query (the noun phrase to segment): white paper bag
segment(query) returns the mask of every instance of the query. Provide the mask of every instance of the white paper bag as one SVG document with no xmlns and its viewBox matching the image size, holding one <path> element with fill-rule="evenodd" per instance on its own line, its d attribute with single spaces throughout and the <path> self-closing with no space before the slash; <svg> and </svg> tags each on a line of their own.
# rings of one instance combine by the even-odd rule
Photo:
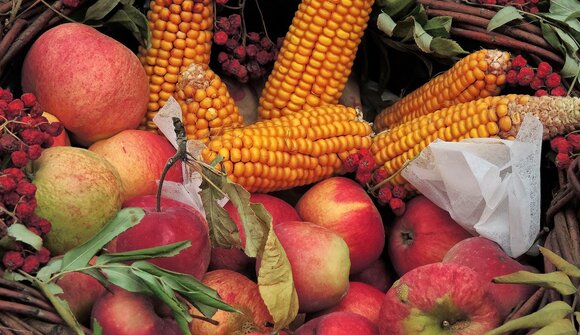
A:
<svg viewBox="0 0 580 335">
<path fill-rule="evenodd" d="M 432 143 L 402 171 L 402 175 L 420 192 L 440 207 L 448 211 L 453 219 L 475 235 L 481 235 L 498 243 L 509 256 L 517 257 L 525 253 L 532 245 L 540 229 L 540 169 L 542 134 L 543 128 L 539 120 L 532 116 L 525 116 L 515 141 L 485 138 L 464 140 L 460 142 L 448 142 L 437 140 Z"/>
</svg>

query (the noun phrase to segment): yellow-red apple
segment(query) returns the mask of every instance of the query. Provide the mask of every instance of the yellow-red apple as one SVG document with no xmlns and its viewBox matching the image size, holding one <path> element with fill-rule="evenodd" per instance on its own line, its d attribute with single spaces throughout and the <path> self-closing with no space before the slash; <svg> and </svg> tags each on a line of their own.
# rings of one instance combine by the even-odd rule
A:
<svg viewBox="0 0 580 335">
<path fill-rule="evenodd" d="M 157 190 L 157 183 L 168 159 L 174 155 L 176 150 L 164 136 L 148 131 L 131 129 L 122 131 L 112 137 L 95 142 L 88 149 L 106 158 L 118 171 L 124 186 L 123 200 L 143 195 L 154 195 Z M 165 177 L 167 181 L 183 182 L 181 164 L 177 163 L 172 166 Z"/>
<path fill-rule="evenodd" d="M 374 287 L 364 283 L 351 281 L 346 295 L 341 299 L 339 303 L 316 314 L 318 316 L 329 314 L 335 312 L 351 312 L 365 317 L 375 324 L 378 324 L 379 313 L 385 294 Z"/>
<path fill-rule="evenodd" d="M 309 321 L 297 329 L 294 335 L 375 335 L 379 335 L 378 326 L 366 318 L 358 314 L 346 311 L 340 311 L 324 315 L 318 317 Z"/>
<path fill-rule="evenodd" d="M 67 146 L 59 146 L 45 149 L 40 158 L 32 162 L 32 168 L 34 172 L 33 183 L 37 186 L 36 197 L 37 203 L 36 214 L 52 222 L 52 228 L 46 239 L 46 246 L 54 256 L 60 255 L 92 238 L 107 223 L 114 218 L 121 207 L 122 200 L 121 196 L 123 187 L 117 170 L 105 159 L 97 154 L 85 149 Z"/>
<path fill-rule="evenodd" d="M 419 266 L 431 263 L 440 262 L 451 247 L 460 241 L 473 236 L 452 219 L 448 212 L 442 209 L 424 196 L 420 195 L 408 201 L 406 211 L 402 216 L 397 218 L 390 233 L 388 241 L 388 250 L 392 264 L 396 272 L 401 275 Z"/>
<path fill-rule="evenodd" d="M 338 234 L 329 229 L 319 225 L 308 222 L 294 221 L 287 221 L 274 226 L 274 231 L 286 253 L 290 263 L 293 277 L 299 301 L 299 310 L 306 313 L 319 311 L 333 306 L 339 302 L 348 290 L 350 263 L 348 246 Z"/>
<path fill-rule="evenodd" d="M 274 322 L 267 308 L 260 295 L 258 285 L 243 275 L 230 270 L 221 269 L 207 272 L 202 281 L 207 286 L 217 291 L 222 301 L 237 309 L 241 313 L 235 313 L 219 310 L 212 316 L 213 320 L 218 321 L 217 325 L 212 324 L 199 319 L 194 319 L 191 323 L 191 330 L 194 335 L 218 335 L 245 334 L 251 331 L 262 332 L 266 331 L 265 324 Z M 201 313 L 197 309 L 193 308 L 189 312 L 200 317 Z"/>
<path fill-rule="evenodd" d="M 383 292 L 387 292 L 387 291 L 391 286 L 396 276 L 392 272 L 394 271 L 388 267 L 384 259 L 381 257 L 374 262 L 368 267 L 361 271 L 355 274 L 351 274 L 350 279 L 351 281 L 362 282 L 370 285 L 374 287 Z"/>
<path fill-rule="evenodd" d="M 380 256 L 383 250 L 385 242 L 385 232 L 382 220 L 379 212 L 372 200 L 361 185 L 350 179 L 343 177 L 331 177 L 316 184 L 306 192 L 299 200 L 296 206 L 299 215 L 303 220 L 323 226 L 336 232 L 344 239 L 349 248 L 351 264 L 351 273 L 356 273 L 366 268 Z"/>
<path fill-rule="evenodd" d="M 494 277 L 510 274 L 519 271 L 538 271 L 528 266 L 524 265 L 513 259 L 506 254 L 497 243 L 483 237 L 472 237 L 459 242 L 449 250 L 443 259 L 443 263 L 453 263 L 467 266 L 479 274 L 486 284 L 487 288 L 496 302 L 499 310 L 502 317 L 507 317 L 514 307 L 534 293 L 536 287 L 528 285 L 506 284 L 498 284 L 491 282 Z"/>
<path fill-rule="evenodd" d="M 106 290 L 97 279 L 87 274 L 79 272 L 70 272 L 64 274 L 56 280 L 56 284 L 64 291 L 57 296 L 66 301 L 78 321 L 83 324 L 89 324 L 91 312 L 94 304 L 97 300 Z"/>
<path fill-rule="evenodd" d="M 80 145 L 87 146 L 98 140 L 107 138 L 123 130 L 137 128 L 146 113 L 149 96 L 148 78 L 137 56 L 123 44 L 87 25 L 76 23 L 65 23 L 56 26 L 43 33 L 31 46 L 24 60 L 21 74 L 23 91 L 35 94 L 41 105 L 50 113 L 57 117 Z"/>
<path fill-rule="evenodd" d="M 62 133 L 55 137 L 54 136 L 54 141 L 52 146 L 69 146 L 71 145 L 69 137 L 66 131 L 66 129 L 63 129 Z M 60 122 L 60 120 L 55 116 L 47 112 L 43 112 L 42 116 L 43 116 L 50 122 L 48 123 Z"/>
<path fill-rule="evenodd" d="M 255 259 L 248 257 L 240 248 L 233 248 L 213 247 L 211 256 L 210 269 L 227 269 L 249 275 L 254 271 L 255 263 Z M 268 194 L 256 193 L 250 194 L 250 202 L 262 204 L 272 217 L 272 224 L 275 225 L 285 221 L 296 221 L 300 220 L 297 211 L 290 204 L 279 198 Z M 224 208 L 235 223 L 239 232 L 242 245 L 245 245 L 246 236 L 237 210 L 231 201 L 225 204 Z"/>
<path fill-rule="evenodd" d="M 91 319 L 94 325 L 95 320 L 101 326 L 103 335 L 181 335 L 182 333 L 174 319 L 159 312 L 162 308 L 158 307 L 159 302 L 150 297 L 143 294 L 133 293 L 118 287 L 114 286 L 108 292 L 100 296 L 93 307 Z"/>
<path fill-rule="evenodd" d="M 439 262 L 420 266 L 408 272 L 395 282 L 386 294 L 382 303 L 379 318 L 379 330 L 381 335 L 418 335 L 422 334 L 439 335 L 481 335 L 498 326 L 501 321 L 495 302 L 485 287 L 485 283 L 480 279 L 480 275 L 468 267 L 456 264 L 448 263 L 444 264 Z"/>
</svg>

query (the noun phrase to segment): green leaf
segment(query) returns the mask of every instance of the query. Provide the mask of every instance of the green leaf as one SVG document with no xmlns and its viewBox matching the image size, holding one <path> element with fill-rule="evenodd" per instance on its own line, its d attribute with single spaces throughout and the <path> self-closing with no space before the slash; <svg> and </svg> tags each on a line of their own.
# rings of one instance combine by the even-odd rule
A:
<svg viewBox="0 0 580 335">
<path fill-rule="evenodd" d="M 555 253 L 548 249 L 540 246 L 539 249 L 543 256 L 547 258 L 549 262 L 553 264 L 557 269 L 565 273 L 571 277 L 580 278 L 580 269 L 574 265 L 570 263 Z"/>
<path fill-rule="evenodd" d="M 220 299 L 216 291 L 206 286 L 194 277 L 187 275 L 163 269 L 151 263 L 142 261 L 134 262 L 132 267 L 146 272 L 158 277 L 170 287 L 181 294 L 201 312 L 208 317 L 212 316 L 215 312 L 216 308 L 231 312 L 238 312 L 236 309 L 225 303 Z"/>
<path fill-rule="evenodd" d="M 57 284 L 53 282 L 46 283 L 46 285 L 49 292 L 55 295 L 61 294 L 64 293 L 63 289 Z"/>
<path fill-rule="evenodd" d="M 101 325 L 99 324 L 97 320 L 93 318 L 92 323 L 92 329 L 93 335 L 101 335 L 103 334 L 103 330 Z"/>
<path fill-rule="evenodd" d="M 565 59 L 565 63 L 561 70 L 560 69 L 560 73 L 563 77 L 568 78 L 576 76 L 579 73 L 580 69 L 580 64 L 578 60 L 573 58 L 568 54 L 566 54 Z"/>
<path fill-rule="evenodd" d="M 574 312 L 574 315 L 578 324 L 580 324 L 580 312 Z"/>
<path fill-rule="evenodd" d="M 96 268 L 86 268 L 88 269 L 83 269 L 82 272 L 93 277 L 94 278 L 99 281 L 99 282 L 102 286 L 106 287 L 109 285 L 109 281 L 107 277 L 102 273 L 100 269 Z"/>
<path fill-rule="evenodd" d="M 60 271 L 62 267 L 62 258 L 54 258 L 56 259 L 52 259 L 44 266 L 37 272 L 36 277 L 37 278 L 42 281 L 45 282 L 49 281 L 50 277 L 54 274 Z"/>
<path fill-rule="evenodd" d="M 429 53 L 432 51 L 430 47 L 433 37 L 427 33 L 425 31 L 417 21 L 415 21 L 414 30 L 413 34 L 415 42 L 420 49 L 424 52 Z"/>
<path fill-rule="evenodd" d="M 532 334 L 536 335 L 577 335 L 577 331 L 572 323 L 569 319 L 561 319 L 553 322 L 545 326 Z"/>
<path fill-rule="evenodd" d="M 403 42 L 409 41 L 410 40 L 414 37 L 414 33 L 415 21 L 413 17 L 406 17 L 405 19 L 398 22 L 394 30 L 393 31 L 393 36 L 400 38 Z"/>
<path fill-rule="evenodd" d="M 273 318 L 275 332 L 289 325 L 295 318 L 298 313 L 298 299 L 294 284 L 291 267 L 285 251 L 270 225 L 269 234 L 262 254 L 260 258 L 260 266 L 257 280 L 260 294 Z"/>
<path fill-rule="evenodd" d="M 3 278 L 8 280 L 15 281 L 29 281 L 28 278 L 16 272 L 11 272 L 7 271 L 5 272 L 4 273 Z"/>
<path fill-rule="evenodd" d="M 436 54 L 442 56 L 447 57 L 451 57 L 468 53 L 455 41 L 450 39 L 438 37 L 434 37 L 430 45 L 431 50 Z"/>
<path fill-rule="evenodd" d="M 482 335 L 499 335 L 520 329 L 539 328 L 546 326 L 555 321 L 562 319 L 572 312 L 572 307 L 562 301 L 556 301 L 548 304 L 538 311 L 522 317 L 508 321 L 499 327 L 485 333 Z"/>
<path fill-rule="evenodd" d="M 112 12 L 115 7 L 119 4 L 119 0 L 98 0 L 87 9 L 83 22 L 86 22 L 92 20 L 96 21 L 101 20 L 110 13 Z"/>
<path fill-rule="evenodd" d="M 578 44 L 578 41 L 576 41 L 569 35 L 564 31 L 558 27 L 554 27 L 555 32 L 556 32 L 559 37 L 563 42 L 565 47 L 569 54 L 573 54 L 572 55 L 576 53 L 580 47 Z"/>
<path fill-rule="evenodd" d="M 68 251 L 63 257 L 63 262 L 61 271 L 72 271 L 86 266 L 90 260 L 100 249 L 117 236 L 128 229 L 138 224 L 145 214 L 142 208 L 127 208 L 121 209 L 112 220 L 107 223 L 93 238 L 83 244 Z"/>
<path fill-rule="evenodd" d="M 111 283 L 124 289 L 131 292 L 138 293 L 152 294 L 151 290 L 148 287 L 145 283 L 133 274 L 130 266 L 119 264 L 105 264 L 107 265 L 102 265 L 101 270 L 106 276 Z"/>
<path fill-rule="evenodd" d="M 580 18 L 580 10 L 575 12 L 574 12 L 567 16 L 565 20 L 566 21 L 568 21 Z"/>
<path fill-rule="evenodd" d="M 175 292 L 168 287 L 155 276 L 149 273 L 133 267 L 131 272 L 141 279 L 154 294 L 159 299 L 167 305 L 172 310 L 174 318 L 182 332 L 187 335 L 191 335 L 189 327 L 189 323 L 192 319 L 188 312 L 188 307 L 179 300 L 175 294 Z"/>
<path fill-rule="evenodd" d="M 387 13 L 389 16 L 394 17 L 405 14 L 415 4 L 415 0 L 379 0 L 378 5 L 383 8 L 383 12 Z"/>
<path fill-rule="evenodd" d="M 492 31 L 514 20 L 523 19 L 523 17 L 514 6 L 506 6 L 496 13 L 493 17 L 488 24 L 487 29 L 488 32 Z"/>
<path fill-rule="evenodd" d="M 16 241 L 20 241 L 31 246 L 36 250 L 40 250 L 42 246 L 42 238 L 38 235 L 29 230 L 27 227 L 22 224 L 18 223 L 12 223 L 7 229 L 7 235 L 15 239 Z"/>
<path fill-rule="evenodd" d="M 389 15 L 385 13 L 380 13 L 377 18 L 377 25 L 378 29 L 384 32 L 387 36 L 392 37 L 393 35 L 393 31 L 396 26 L 397 25 Z"/>
<path fill-rule="evenodd" d="M 411 16 L 422 26 L 427 23 L 428 19 L 428 17 L 424 8 L 420 3 L 419 5 L 415 6 L 411 12 L 408 14 Z"/>
<path fill-rule="evenodd" d="M 516 284 L 534 285 L 542 287 L 551 288 L 556 290 L 563 295 L 570 295 L 576 293 L 576 288 L 569 278 L 564 272 L 558 271 L 547 273 L 534 273 L 527 271 L 519 271 L 506 275 L 493 278 L 493 283 Z"/>
<path fill-rule="evenodd" d="M 540 20 L 540 24 L 542 31 L 543 36 L 546 41 L 553 47 L 557 50 L 563 50 L 563 46 L 558 36 L 558 35 L 552 26 Z"/>
<path fill-rule="evenodd" d="M 540 16 L 549 18 L 558 22 L 568 27 L 573 31 L 580 32 L 580 23 L 572 14 L 572 19 L 567 19 L 571 14 L 575 13 L 580 10 L 580 6 L 578 0 L 552 0 L 548 2 L 550 3 L 549 13 L 541 13 Z"/>
<path fill-rule="evenodd" d="M 246 237 L 244 252 L 250 257 L 256 257 L 260 249 L 263 245 L 267 234 L 267 230 L 256 214 L 249 205 L 250 203 L 250 193 L 238 184 L 229 182 L 222 188 L 236 209 L 240 218 Z"/>
<path fill-rule="evenodd" d="M 183 241 L 161 246 L 118 253 L 103 254 L 97 258 L 96 264 L 101 264 L 117 262 L 132 261 L 143 260 L 160 257 L 171 257 L 177 255 L 183 250 L 191 246 L 191 240 Z"/>
<path fill-rule="evenodd" d="M 452 18 L 449 16 L 439 16 L 431 18 L 424 26 L 423 24 L 423 29 L 431 35 L 435 37 L 439 37 L 448 38 L 450 31 L 452 23 Z"/>
<path fill-rule="evenodd" d="M 201 197 L 209 227 L 211 241 L 213 246 L 224 247 L 228 248 L 235 247 L 241 248 L 241 243 L 239 233 L 236 225 L 225 209 L 217 203 L 225 196 L 221 189 L 227 182 L 227 177 L 224 175 L 218 175 L 204 167 L 205 176 L 209 179 L 202 182 L 200 195 Z"/>
<path fill-rule="evenodd" d="M 131 30 L 135 38 L 144 46 L 148 49 L 150 48 L 150 31 L 148 23 L 147 18 L 143 13 L 136 8 L 131 5 L 127 5 L 123 8 L 127 16 L 134 24 L 137 28 L 137 31 Z"/>
</svg>

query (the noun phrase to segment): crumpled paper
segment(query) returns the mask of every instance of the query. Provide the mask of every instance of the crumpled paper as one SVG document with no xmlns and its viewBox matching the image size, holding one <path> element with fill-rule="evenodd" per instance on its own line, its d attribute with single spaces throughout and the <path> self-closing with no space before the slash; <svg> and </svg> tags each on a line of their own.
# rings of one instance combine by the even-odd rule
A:
<svg viewBox="0 0 580 335">
<path fill-rule="evenodd" d="M 204 217 L 206 216 L 202 201 L 199 193 L 201 189 L 202 178 L 198 172 L 190 169 L 188 165 L 178 161 L 176 164 L 181 164 L 184 179 L 183 183 L 174 182 L 166 180 L 163 183 L 162 196 L 168 198 L 182 202 L 191 206 L 198 210 Z M 168 140 L 177 150 L 177 143 L 175 131 L 173 123 L 173 117 L 177 117 L 182 121 L 182 111 L 178 102 L 171 96 L 166 103 L 153 118 L 153 121 Z M 187 143 L 187 151 L 195 157 L 200 157 L 200 153 L 203 146 L 202 142 L 189 140 Z"/>
<path fill-rule="evenodd" d="M 463 140 L 459 142 L 448 142 L 437 140 L 432 143 L 402 171 L 402 176 L 420 192 L 436 204 L 449 212 L 452 218 L 472 234 L 482 236 L 497 242 L 510 257 L 517 257 L 525 253 L 533 244 L 540 229 L 540 171 L 541 149 L 543 127 L 539 120 L 532 116 L 526 116 L 514 141 L 485 138 Z"/>
</svg>

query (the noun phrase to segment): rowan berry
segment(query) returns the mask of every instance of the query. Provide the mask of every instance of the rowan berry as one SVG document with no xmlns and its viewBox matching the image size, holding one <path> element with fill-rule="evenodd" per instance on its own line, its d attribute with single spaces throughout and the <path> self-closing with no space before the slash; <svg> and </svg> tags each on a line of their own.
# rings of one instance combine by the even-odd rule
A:
<svg viewBox="0 0 580 335">
<path fill-rule="evenodd" d="M 561 78 L 559 74 L 557 73 L 550 73 L 546 78 L 546 86 L 549 88 L 554 88 L 560 85 L 561 81 Z"/>
</svg>

